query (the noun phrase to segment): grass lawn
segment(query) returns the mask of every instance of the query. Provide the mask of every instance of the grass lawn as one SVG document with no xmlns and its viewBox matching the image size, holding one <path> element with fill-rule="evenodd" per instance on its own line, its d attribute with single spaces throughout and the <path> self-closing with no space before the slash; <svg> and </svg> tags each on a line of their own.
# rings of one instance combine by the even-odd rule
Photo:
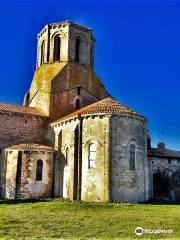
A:
<svg viewBox="0 0 180 240">
<path fill-rule="evenodd" d="M 180 205 L 173 205 L 129 204 L 117 204 L 113 203 L 107 204 L 93 204 L 73 202 L 58 200 L 48 200 L 39 202 L 33 201 L 22 201 L 18 202 L 4 201 L 0 201 L 0 239 L 65 239 L 88 239 L 90 238 L 107 239 L 180 239 Z M 141 236 L 136 236 L 133 230 L 138 226 L 148 229 L 170 229 L 174 232 L 170 234 L 150 234 L 146 233 Z"/>
</svg>

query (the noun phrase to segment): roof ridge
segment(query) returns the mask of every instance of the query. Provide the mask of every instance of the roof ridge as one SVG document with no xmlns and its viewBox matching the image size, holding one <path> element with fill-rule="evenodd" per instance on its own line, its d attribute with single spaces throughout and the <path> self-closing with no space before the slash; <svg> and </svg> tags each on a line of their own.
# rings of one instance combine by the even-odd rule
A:
<svg viewBox="0 0 180 240">
<path fill-rule="evenodd" d="M 65 20 L 56 22 L 49 23 L 44 26 L 48 25 L 52 25 L 65 24 L 69 24 L 76 25 L 89 30 L 93 30 L 92 29 L 84 25 L 73 21 L 68 19 Z"/>
<path fill-rule="evenodd" d="M 12 106 L 16 106 L 28 108 L 34 108 L 37 109 L 34 107 L 30 107 L 22 105 L 16 103 L 12 103 L 0 102 L 0 106 L 2 104 Z"/>
<path fill-rule="evenodd" d="M 33 142 L 21 142 L 23 143 L 18 143 L 10 145 L 5 147 L 7 149 L 15 149 L 22 148 L 26 149 L 31 148 L 31 149 L 36 148 L 38 149 L 39 148 L 43 149 L 41 148 L 52 149 L 53 151 L 53 146 L 51 144 L 45 143 L 41 142 L 43 143 Z"/>
<path fill-rule="evenodd" d="M 66 120 L 66 119 L 74 117 L 79 115 L 80 114 L 93 114 L 91 115 L 99 113 L 102 114 L 108 113 L 106 114 L 114 114 L 119 115 L 117 114 L 132 115 L 138 117 L 139 117 L 142 119 L 146 120 L 145 118 L 136 112 L 132 110 L 128 107 L 121 103 L 116 100 L 112 97 L 110 96 L 101 100 L 86 106 L 67 115 L 66 115 L 63 117 L 52 122 L 51 124 L 56 123 L 60 121 Z"/>
<path fill-rule="evenodd" d="M 99 104 L 108 99 L 111 99 L 117 101 L 113 98 L 111 97 L 107 97 L 103 99 L 91 104 L 84 107 L 78 110 L 83 110 L 83 109 L 85 110 L 81 112 L 83 112 L 87 109 L 88 109 L 98 104 Z"/>
<path fill-rule="evenodd" d="M 150 149 L 157 150 L 158 150 L 162 152 L 164 151 L 168 151 L 179 152 L 180 154 L 180 150 L 176 150 L 168 148 L 162 149 L 157 148 L 159 147 L 153 147 Z"/>
<path fill-rule="evenodd" d="M 8 103 L 0 102 L 0 112 L 10 112 L 19 113 L 26 114 L 37 115 L 46 116 L 43 112 L 35 107 L 31 107 L 17 104 Z"/>
</svg>

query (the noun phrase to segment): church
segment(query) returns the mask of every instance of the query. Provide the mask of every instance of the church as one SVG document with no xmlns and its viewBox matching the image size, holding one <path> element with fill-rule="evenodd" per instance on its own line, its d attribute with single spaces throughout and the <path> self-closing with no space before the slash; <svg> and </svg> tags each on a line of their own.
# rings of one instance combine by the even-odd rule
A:
<svg viewBox="0 0 180 240">
<path fill-rule="evenodd" d="M 94 72 L 94 51 L 95 41 L 91 29 L 69 21 L 65 21 L 46 25 L 38 34 L 36 70 L 29 90 L 25 95 L 23 105 L 0 103 L 0 199 L 36 199 L 54 197 L 91 202 L 144 202 L 155 196 L 162 197 L 175 201 L 180 199 L 180 152 L 166 149 L 164 143 L 159 143 L 157 148 L 151 148 L 151 140 L 147 130 L 147 119 L 143 116 L 114 99 Z M 163 177 L 167 189 L 164 191 L 161 177 Z"/>
</svg>

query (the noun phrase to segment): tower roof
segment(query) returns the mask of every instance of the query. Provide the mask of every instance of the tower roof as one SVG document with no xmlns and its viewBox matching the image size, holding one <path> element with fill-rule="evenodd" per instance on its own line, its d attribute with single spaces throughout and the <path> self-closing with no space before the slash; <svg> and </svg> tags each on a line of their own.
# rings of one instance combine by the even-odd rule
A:
<svg viewBox="0 0 180 240">
<path fill-rule="evenodd" d="M 108 97 L 95 103 L 82 108 L 60 119 L 51 124 L 61 121 L 78 116 L 79 115 L 83 116 L 90 115 L 94 115 L 98 114 L 103 115 L 109 114 L 110 115 L 132 116 L 140 118 L 141 120 L 145 120 L 146 121 L 145 117 L 132 110 L 123 104 L 117 101 L 113 98 L 112 97 Z"/>
<path fill-rule="evenodd" d="M 46 24 L 37 35 L 39 36 L 40 35 L 48 28 L 49 28 L 49 26 L 51 27 L 59 25 L 57 26 L 59 26 L 71 25 L 81 29 L 85 31 L 92 32 L 92 29 L 77 23 L 75 23 L 69 20 L 64 20 L 66 21 L 62 21 L 53 23 Z"/>
<path fill-rule="evenodd" d="M 64 20 L 66 21 L 63 21 L 47 24 L 51 26 L 52 25 L 64 25 L 68 24 L 71 25 L 75 25 L 88 30 L 91 30 L 91 28 L 89 28 L 80 24 L 74 22 L 69 20 Z"/>
</svg>

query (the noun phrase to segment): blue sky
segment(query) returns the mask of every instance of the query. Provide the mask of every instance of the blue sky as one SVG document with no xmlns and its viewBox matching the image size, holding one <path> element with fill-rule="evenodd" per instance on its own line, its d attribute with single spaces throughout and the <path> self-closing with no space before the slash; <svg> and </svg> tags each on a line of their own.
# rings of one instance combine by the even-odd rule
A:
<svg viewBox="0 0 180 240">
<path fill-rule="evenodd" d="M 95 71 L 107 88 L 110 93 L 118 100 L 148 118 L 148 125 L 154 146 L 161 140 L 161 131 L 164 130 L 164 140 L 168 148 L 180 149 L 180 34 L 180 2 L 164 1 L 93 1 L 48 1 L 0 1 L 0 66 L 1 74 L 0 102 L 22 103 L 24 94 L 29 88 L 35 68 L 36 56 L 36 35 L 45 24 L 68 19 L 92 28 L 96 39 L 95 58 Z"/>
</svg>

